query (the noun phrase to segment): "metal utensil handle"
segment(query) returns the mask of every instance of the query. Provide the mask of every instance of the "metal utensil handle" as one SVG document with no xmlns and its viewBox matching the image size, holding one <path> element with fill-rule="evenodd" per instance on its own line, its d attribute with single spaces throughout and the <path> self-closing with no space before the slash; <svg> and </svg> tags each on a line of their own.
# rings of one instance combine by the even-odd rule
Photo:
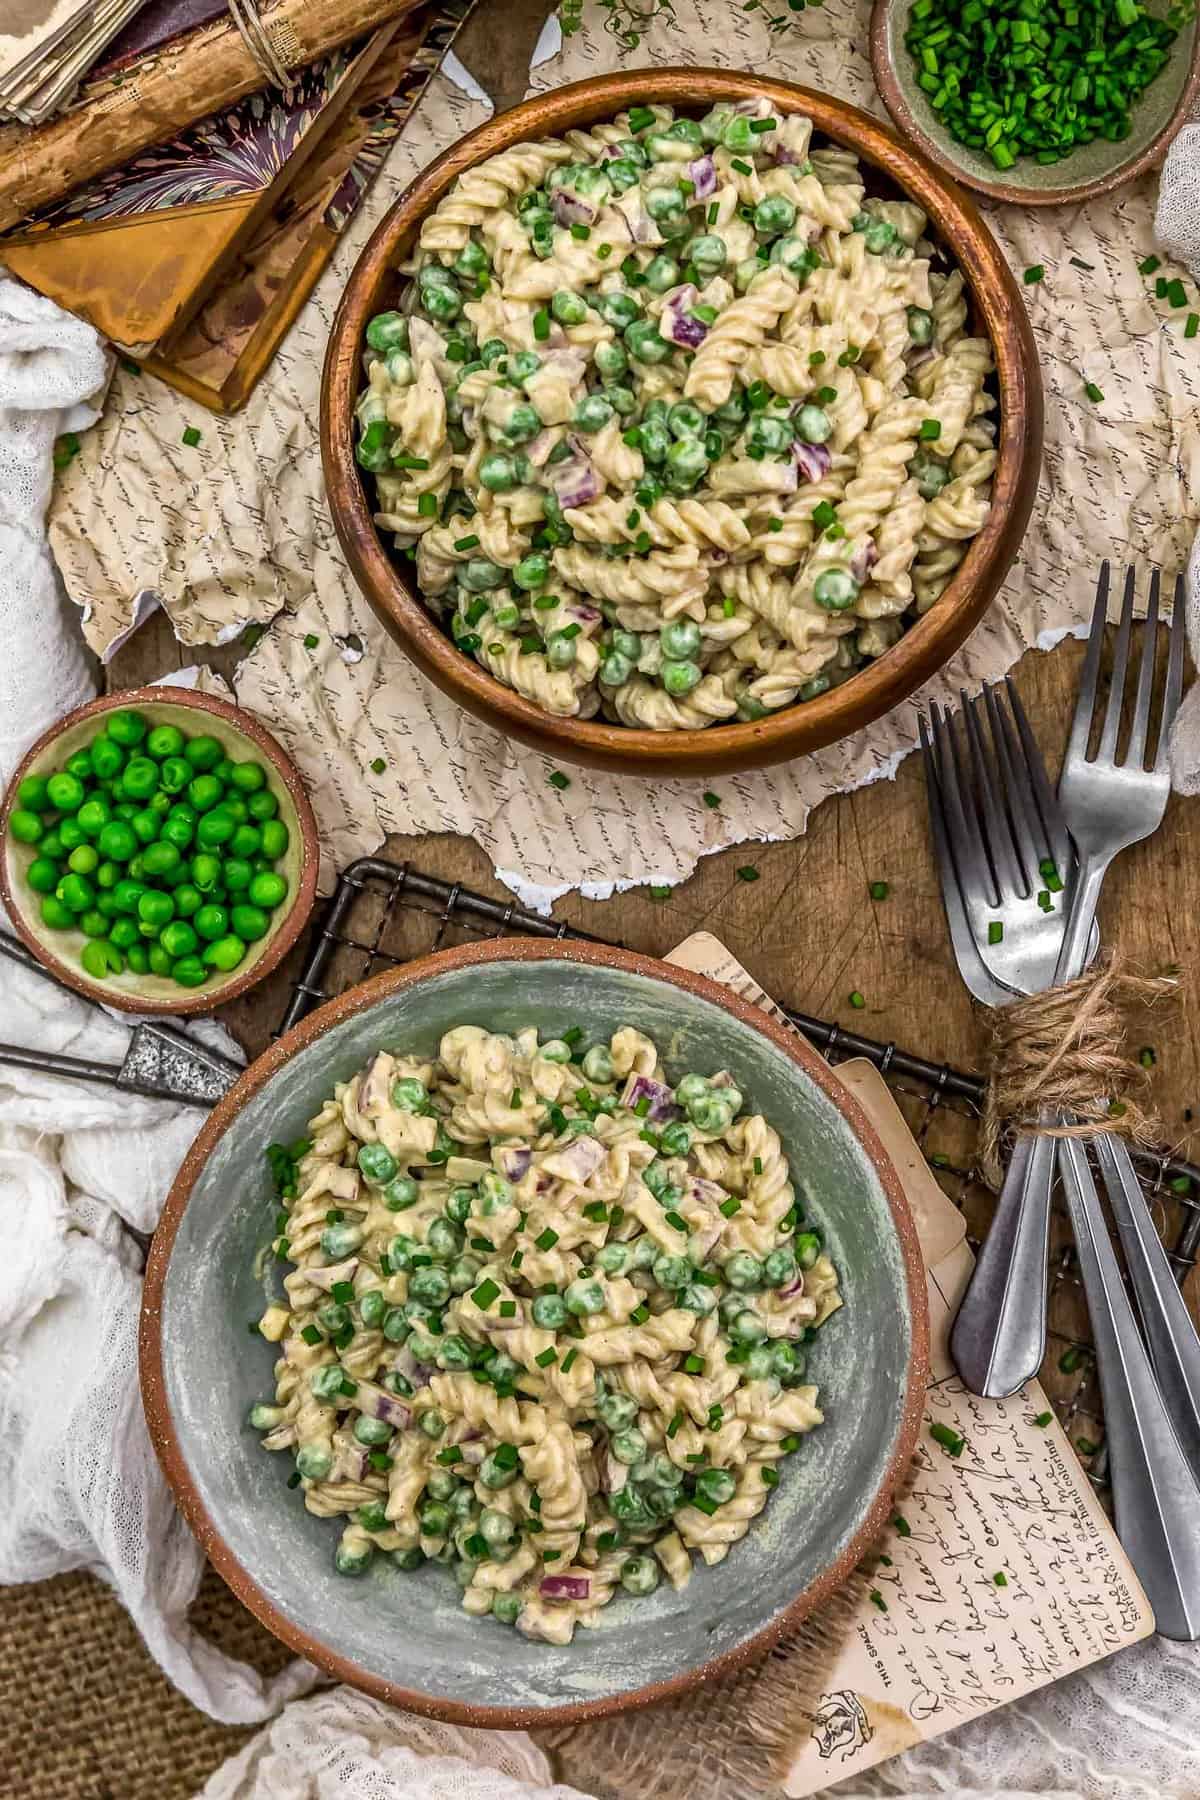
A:
<svg viewBox="0 0 1200 1800">
<path fill-rule="evenodd" d="M 1000 1398 L 1012 1394 L 1039 1368 L 1045 1352 L 1047 1321 L 1047 1282 L 1050 1205 L 1056 1140 L 1024 1134 L 1017 1140 L 989 1230 L 981 1246 L 972 1280 L 961 1304 L 951 1333 L 951 1351 L 957 1370 L 972 1392 Z"/>
<path fill-rule="evenodd" d="M 1119 1537 L 1150 1599 L 1159 1632 L 1176 1640 L 1200 1638 L 1200 1492 L 1173 1426 L 1127 1298 L 1084 1146 L 1076 1139 L 1059 1140 L 1059 1163 L 1093 1330 L 1111 1460 L 1113 1488 Z"/>
<path fill-rule="evenodd" d="M 1150 1358 L 1183 1451 L 1194 1474 L 1200 1481 L 1200 1340 L 1158 1233 L 1124 1141 L 1108 1133 L 1095 1140 L 1095 1147 L 1116 1226 L 1120 1237 Z"/>
</svg>

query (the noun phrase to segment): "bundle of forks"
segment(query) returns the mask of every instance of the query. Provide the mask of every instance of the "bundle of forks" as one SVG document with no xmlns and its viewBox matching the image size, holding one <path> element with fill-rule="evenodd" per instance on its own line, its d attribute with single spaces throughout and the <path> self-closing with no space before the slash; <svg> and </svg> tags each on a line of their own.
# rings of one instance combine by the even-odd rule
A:
<svg viewBox="0 0 1200 1800">
<path fill-rule="evenodd" d="M 1001 1007 L 1080 977 L 1097 952 L 1096 908 L 1105 874 L 1115 856 L 1159 827 L 1171 788 L 1166 743 L 1183 692 L 1184 582 L 1175 582 L 1164 679 L 1157 679 L 1161 574 L 1150 576 L 1139 658 L 1132 658 L 1137 575 L 1126 576 L 1107 694 L 1101 700 L 1101 666 L 1112 572 L 1103 564 L 1067 749 L 1056 793 L 1012 682 L 963 698 L 961 722 L 934 708 L 921 730 L 931 825 L 950 934 L 960 973 L 973 996 L 986 1007 Z M 1123 1139 L 1101 1129 L 1086 1137 L 1055 1134 L 1072 1121 L 1046 1112 L 1015 1141 L 992 1225 L 954 1327 L 951 1348 L 960 1376 L 977 1395 L 1009 1396 L 1038 1371 L 1045 1351 L 1050 1207 L 1056 1170 L 1071 1222 L 1093 1330 L 1118 1531 L 1166 1637 L 1200 1638 L 1200 1343 Z M 1126 1284 L 1093 1172 L 1095 1158 L 1129 1275 Z M 1047 904 L 1047 876 L 1055 872 L 1055 904 Z"/>
</svg>

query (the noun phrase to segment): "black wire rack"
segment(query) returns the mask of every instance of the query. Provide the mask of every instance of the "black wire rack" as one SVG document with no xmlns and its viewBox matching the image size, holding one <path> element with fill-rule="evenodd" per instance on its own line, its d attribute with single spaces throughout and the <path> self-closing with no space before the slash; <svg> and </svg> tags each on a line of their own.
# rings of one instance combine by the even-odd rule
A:
<svg viewBox="0 0 1200 1800">
<path fill-rule="evenodd" d="M 276 1035 L 296 1025 L 310 1010 L 375 974 L 462 942 L 510 936 L 591 942 L 616 942 L 421 872 L 412 866 L 369 856 L 350 864 L 313 932 L 308 957 L 293 987 Z M 979 1178 L 974 1159 L 978 1120 L 984 1096 L 983 1079 L 787 1008 L 788 1019 L 834 1064 L 852 1058 L 867 1058 L 883 1074 L 939 1184 L 966 1217 L 968 1241 L 977 1248 L 990 1223 L 995 1197 Z M 1042 1383 L 1097 1487 L 1106 1481 L 1103 1420 L 1085 1301 L 1067 1219 L 1057 1211 L 1052 1222 L 1048 1351 L 1041 1373 Z M 1134 1159 L 1158 1229 L 1180 1282 L 1190 1273 L 1200 1252 L 1200 1167 L 1169 1155 L 1137 1152 Z"/>
</svg>

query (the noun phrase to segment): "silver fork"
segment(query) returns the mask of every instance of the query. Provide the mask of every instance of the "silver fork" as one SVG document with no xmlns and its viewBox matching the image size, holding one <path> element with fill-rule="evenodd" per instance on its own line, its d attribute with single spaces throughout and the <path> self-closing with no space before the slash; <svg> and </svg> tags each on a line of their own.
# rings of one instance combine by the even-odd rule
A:
<svg viewBox="0 0 1200 1800">
<path fill-rule="evenodd" d="M 1085 1152 L 1076 1140 L 1062 1144 L 1064 1183 L 1092 1319 L 1112 1456 L 1113 1483 L 1123 1541 L 1150 1597 L 1161 1632 L 1188 1640 L 1200 1634 L 1200 1493 L 1135 1323 L 1109 1238 Z M 931 822 L 956 955 L 969 940 L 954 929 L 954 918 L 964 919 L 963 898 L 950 856 L 944 800 L 931 743 L 923 733 Z M 973 961 L 968 953 L 964 974 L 973 992 L 986 1004 L 1004 1004 L 1009 992 L 989 974 L 976 947 Z M 1161 1263 L 1170 1273 L 1138 1187 L 1142 1229 L 1150 1231 Z M 1030 1153 L 1019 1146 L 1016 1161 Z M 1039 762 L 1034 745 L 1030 766 Z M 1171 1281 L 1174 1299 L 1183 1306 Z"/>
</svg>

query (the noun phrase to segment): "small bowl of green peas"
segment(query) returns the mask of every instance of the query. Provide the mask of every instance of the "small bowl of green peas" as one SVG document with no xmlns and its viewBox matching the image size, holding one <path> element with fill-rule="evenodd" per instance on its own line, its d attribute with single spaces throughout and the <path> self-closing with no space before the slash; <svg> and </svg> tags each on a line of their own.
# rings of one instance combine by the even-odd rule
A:
<svg viewBox="0 0 1200 1800">
<path fill-rule="evenodd" d="M 298 771 L 275 739 L 251 716 L 215 697 L 167 685 L 102 697 L 64 717 L 35 743 L 18 768 L 0 809 L 0 894 L 19 937 L 57 978 L 89 997 L 120 1009 L 148 1014 L 206 1013 L 263 979 L 294 944 L 312 909 L 318 870 L 317 826 Z"/>
</svg>

